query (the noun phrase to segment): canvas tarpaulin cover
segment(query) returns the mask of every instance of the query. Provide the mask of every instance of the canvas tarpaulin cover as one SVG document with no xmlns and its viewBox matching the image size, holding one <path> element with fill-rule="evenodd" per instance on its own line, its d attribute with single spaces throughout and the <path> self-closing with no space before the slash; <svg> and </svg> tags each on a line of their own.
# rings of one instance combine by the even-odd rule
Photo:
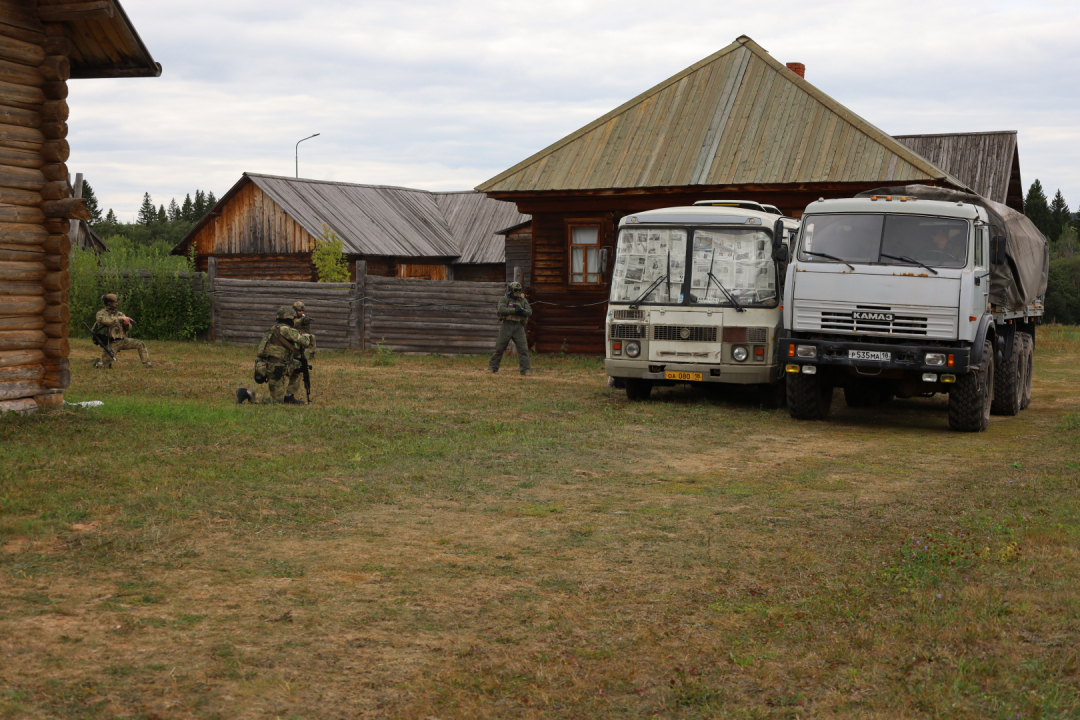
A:
<svg viewBox="0 0 1080 720">
<path fill-rule="evenodd" d="M 991 274 L 990 299 L 991 304 L 1015 311 L 1042 299 L 1046 292 L 1049 268 L 1049 248 L 1047 240 L 1026 216 L 1004 205 L 972 193 L 945 188 L 922 185 L 884 187 L 860 193 L 856 197 L 869 197 L 874 195 L 913 196 L 920 199 L 970 203 L 985 209 L 993 229 L 992 235 L 1004 233 L 1007 238 L 1006 262 L 994 267 Z"/>
</svg>

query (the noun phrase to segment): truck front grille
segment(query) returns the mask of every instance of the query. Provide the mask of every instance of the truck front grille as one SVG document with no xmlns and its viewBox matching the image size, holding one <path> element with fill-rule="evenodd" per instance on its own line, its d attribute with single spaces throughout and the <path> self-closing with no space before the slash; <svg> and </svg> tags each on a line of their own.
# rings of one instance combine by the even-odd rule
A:
<svg viewBox="0 0 1080 720">
<path fill-rule="evenodd" d="M 718 331 L 717 327 L 659 325 L 654 325 L 652 339 L 665 341 L 688 342 L 716 342 Z"/>
<path fill-rule="evenodd" d="M 849 333 L 950 339 L 954 338 L 957 330 L 957 310 L 953 308 L 899 306 L 864 306 L 853 303 L 830 301 L 796 301 L 793 330 Z M 893 316 L 891 320 L 881 317 L 855 319 L 853 313 Z"/>
<path fill-rule="evenodd" d="M 610 335 L 611 339 L 642 339 L 647 337 L 647 325 L 612 324 L 610 327 Z"/>
</svg>

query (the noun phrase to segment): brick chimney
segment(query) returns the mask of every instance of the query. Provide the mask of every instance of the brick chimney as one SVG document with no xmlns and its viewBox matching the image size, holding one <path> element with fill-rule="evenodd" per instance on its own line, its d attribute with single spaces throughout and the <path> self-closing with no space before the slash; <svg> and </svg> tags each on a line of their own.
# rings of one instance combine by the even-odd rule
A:
<svg viewBox="0 0 1080 720">
<path fill-rule="evenodd" d="M 802 63 L 792 62 L 786 63 L 786 67 L 801 77 L 801 78 L 805 78 L 805 65 Z"/>
</svg>

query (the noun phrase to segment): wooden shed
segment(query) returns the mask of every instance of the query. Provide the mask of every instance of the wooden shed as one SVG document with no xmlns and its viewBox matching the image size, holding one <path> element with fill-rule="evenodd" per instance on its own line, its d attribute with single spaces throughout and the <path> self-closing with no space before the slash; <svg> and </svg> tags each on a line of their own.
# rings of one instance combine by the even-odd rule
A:
<svg viewBox="0 0 1080 720">
<path fill-rule="evenodd" d="M 602 353 L 605 304 L 612 267 L 599 267 L 600 248 L 613 248 L 619 219 L 634 212 L 716 198 L 753 200 L 774 205 L 793 217 L 817 197 L 843 197 L 886 184 L 922 183 L 962 188 L 966 185 L 832 99 L 801 77 L 802 65 L 784 66 L 745 35 L 729 46 L 664 81 L 584 127 L 477 187 L 491 198 L 515 203 L 521 213 L 532 215 L 529 297 L 537 302 L 530 326 L 531 342 L 540 352 Z"/>
<path fill-rule="evenodd" d="M 244 279 L 259 278 L 310 282 L 316 278 L 310 256 L 316 239 L 328 227 L 341 240 L 351 268 L 355 268 L 354 260 L 366 260 L 368 275 L 436 280 L 501 281 L 505 272 L 504 240 L 495 232 L 500 228 L 527 220 L 512 203 L 493 200 L 476 191 L 432 192 L 417 189 L 301 179 L 246 173 L 172 251 L 176 254 L 187 254 L 194 243 L 198 268 L 205 271 L 210 257 L 217 258 L 217 277 Z"/>
<path fill-rule="evenodd" d="M 1006 205 L 1020 212 L 1024 213 L 1024 197 L 1022 184 L 1016 131 L 995 131 L 991 132 L 910 135 L 894 136 L 897 140 L 968 186 L 981 196 Z"/>
<path fill-rule="evenodd" d="M 161 73 L 119 3 L 114 0 L 1 0 L 0 5 L 0 411 L 30 411 L 60 407 L 70 378 L 68 355 L 70 219 L 89 220 L 85 201 L 72 193 L 67 165 L 68 78 L 155 77 Z"/>
</svg>

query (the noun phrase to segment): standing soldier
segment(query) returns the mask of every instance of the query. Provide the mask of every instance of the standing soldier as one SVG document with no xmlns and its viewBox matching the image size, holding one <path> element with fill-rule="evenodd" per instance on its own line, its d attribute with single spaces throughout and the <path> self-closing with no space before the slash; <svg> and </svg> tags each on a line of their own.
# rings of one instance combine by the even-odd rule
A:
<svg viewBox="0 0 1080 720">
<path fill-rule="evenodd" d="M 310 338 L 310 344 L 306 352 L 306 359 L 309 363 L 314 356 L 316 349 L 316 338 L 311 332 L 311 319 L 305 313 L 305 304 L 301 301 L 297 301 L 292 305 L 297 318 L 293 321 L 293 327 Z M 287 396 L 298 397 L 302 386 L 303 370 L 299 366 L 291 373 L 287 391 Z"/>
<path fill-rule="evenodd" d="M 531 374 L 529 351 L 524 326 L 533 311 L 524 295 L 521 283 L 513 282 L 508 285 L 507 294 L 499 300 L 497 314 L 500 321 L 500 329 L 495 350 L 489 361 L 489 372 L 497 373 L 505 350 L 512 339 L 519 357 L 519 367 L 521 375 Z"/>
<path fill-rule="evenodd" d="M 302 333 L 293 327 L 296 315 L 294 309 L 283 305 L 277 312 L 277 322 L 267 330 L 258 348 L 258 360 L 256 364 L 256 381 L 261 374 L 268 386 L 268 396 L 259 398 L 259 404 L 305 404 L 285 391 L 292 372 L 299 366 L 299 354 L 310 345 L 310 336 Z M 237 404 L 241 404 L 245 401 L 255 402 L 255 393 L 242 387 L 236 391 Z"/>
<path fill-rule="evenodd" d="M 118 308 L 118 298 L 116 294 L 110 293 L 102 296 L 103 308 L 97 312 L 93 331 L 103 328 L 106 332 L 106 342 L 113 353 L 123 350 L 137 350 L 141 361 L 146 368 L 153 368 L 144 343 L 127 337 L 127 331 L 133 320 L 120 312 Z M 112 365 L 112 358 L 107 351 L 103 349 L 101 358 L 94 362 L 94 367 L 110 369 Z"/>
</svg>

